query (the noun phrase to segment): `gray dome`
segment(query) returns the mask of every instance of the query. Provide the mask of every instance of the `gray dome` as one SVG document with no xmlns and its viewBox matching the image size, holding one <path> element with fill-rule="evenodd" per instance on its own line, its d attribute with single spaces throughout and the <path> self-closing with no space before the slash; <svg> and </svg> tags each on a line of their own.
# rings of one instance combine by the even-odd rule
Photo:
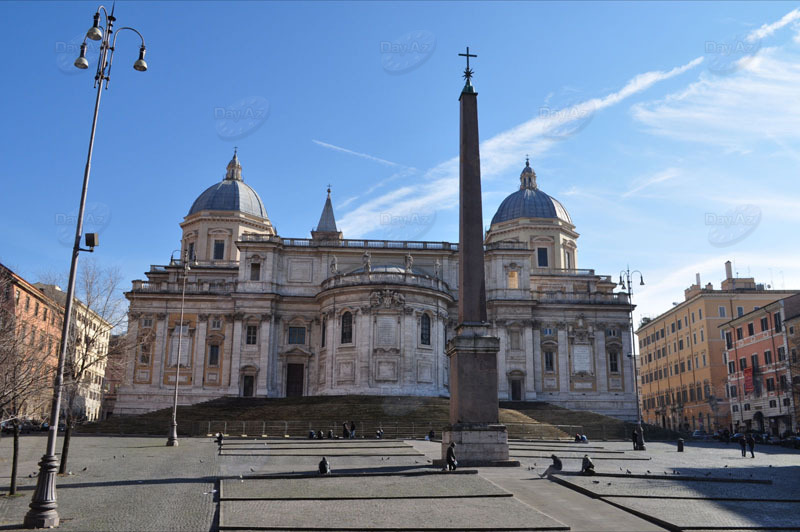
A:
<svg viewBox="0 0 800 532">
<path fill-rule="evenodd" d="M 266 219 L 268 217 L 262 201 L 256 192 L 241 180 L 241 167 L 236 152 L 228 166 L 224 180 L 209 187 L 195 200 L 187 215 L 191 215 L 204 210 L 217 211 L 237 211 Z"/>
<path fill-rule="evenodd" d="M 569 214 L 560 202 L 538 189 L 535 173 L 526 159 L 526 165 L 520 176 L 521 185 L 519 190 L 508 196 L 500 205 L 491 222 L 492 225 L 520 218 L 553 218 L 572 224 Z"/>
<path fill-rule="evenodd" d="M 560 202 L 538 189 L 521 189 L 508 196 L 500 205 L 493 218 L 491 225 L 519 218 L 555 218 L 572 224 L 569 214 Z"/>
</svg>

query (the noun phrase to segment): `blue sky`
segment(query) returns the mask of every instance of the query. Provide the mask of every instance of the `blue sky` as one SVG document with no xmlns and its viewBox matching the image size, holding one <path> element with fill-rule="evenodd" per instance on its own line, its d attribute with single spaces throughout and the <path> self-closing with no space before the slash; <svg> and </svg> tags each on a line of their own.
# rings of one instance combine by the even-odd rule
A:
<svg viewBox="0 0 800 532">
<path fill-rule="evenodd" d="M 127 279 L 142 278 L 150 264 L 164 264 L 180 241 L 179 223 L 199 193 L 222 177 L 234 146 L 238 146 L 245 182 L 256 188 L 280 236 L 307 237 L 320 216 L 327 184 L 332 184 L 335 213 L 345 237 L 457 241 L 458 96 L 464 62 L 457 54 L 470 45 L 479 95 L 485 226 L 504 197 L 516 190 L 525 155 L 529 153 L 541 189 L 563 202 L 580 232 L 578 266 L 616 277 L 627 264 L 644 272 L 647 283 L 634 294 L 641 315 L 654 315 L 668 309 L 700 272 L 703 283 L 722 280 L 724 260 L 734 260 L 737 273 L 777 287 L 800 288 L 800 253 L 797 248 L 800 213 L 800 4 L 788 2 L 630 3 L 596 2 L 537 3 L 137 2 L 117 2 L 117 26 L 135 26 L 147 40 L 149 72 L 132 71 L 139 44 L 133 33 L 120 33 L 110 88 L 103 95 L 89 194 L 88 229 L 102 233 L 95 260 L 120 267 Z M 4 177 L 0 261 L 32 280 L 44 272 L 67 269 L 94 99 L 91 73 L 70 66 L 98 4 L 79 2 L 0 3 L 4 69 L 0 163 Z"/>
</svg>

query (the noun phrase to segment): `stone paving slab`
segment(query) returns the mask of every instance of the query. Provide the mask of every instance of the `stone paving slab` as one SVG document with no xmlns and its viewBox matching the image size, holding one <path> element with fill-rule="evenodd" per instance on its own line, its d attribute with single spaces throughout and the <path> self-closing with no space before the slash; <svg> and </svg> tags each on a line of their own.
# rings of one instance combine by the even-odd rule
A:
<svg viewBox="0 0 800 532">
<path fill-rule="evenodd" d="M 276 529 L 363 530 L 424 530 L 428 529 L 445 530 L 569 530 L 567 526 L 524 504 L 513 498 L 486 497 L 461 499 L 406 499 L 394 500 L 389 504 L 381 499 L 334 501 L 291 500 L 275 501 L 256 500 L 244 501 L 220 501 L 220 530 L 232 529 L 272 530 Z"/>
<path fill-rule="evenodd" d="M 540 452 L 563 453 L 578 453 L 595 455 L 596 454 L 603 454 L 626 455 L 625 451 L 600 450 L 584 449 L 579 448 L 575 449 L 570 448 L 568 449 L 540 447 L 515 446 L 510 446 L 508 450 L 513 451 Z"/>
<path fill-rule="evenodd" d="M 422 466 L 431 464 L 430 459 L 423 455 L 415 456 L 392 456 L 386 457 L 364 456 L 335 456 L 319 454 L 315 456 L 257 456 L 251 457 L 240 455 L 228 456 L 222 455 L 221 459 L 235 458 L 244 460 L 245 462 L 271 469 L 274 472 L 285 471 L 317 471 L 317 467 L 322 456 L 327 456 L 333 470 L 337 471 L 343 468 L 367 468 L 399 466 Z M 252 462 L 248 462 L 248 458 L 252 458 Z"/>
<path fill-rule="evenodd" d="M 617 477 L 613 478 L 605 477 L 559 476 L 560 481 L 578 489 L 590 492 L 595 496 L 602 497 L 627 496 L 645 498 L 689 498 L 760 500 L 776 500 L 800 502 L 800 493 L 788 491 L 783 486 L 736 482 L 688 481 L 678 478 L 669 480 Z"/>
<path fill-rule="evenodd" d="M 369 477 L 325 477 L 290 479 L 242 479 L 225 479 L 221 481 L 220 496 L 221 500 L 240 499 L 321 499 L 408 498 L 472 497 L 479 496 L 511 496 L 511 494 L 477 475 L 452 475 L 433 473 L 427 475 L 414 476 L 384 475 Z"/>
<path fill-rule="evenodd" d="M 553 452 L 549 454 L 544 454 L 527 451 L 510 451 L 511 458 L 535 458 L 551 460 L 551 454 L 556 454 L 556 456 L 562 460 L 582 460 L 584 454 L 589 454 L 593 461 L 602 460 L 611 460 L 623 462 L 626 461 L 649 461 L 651 457 L 637 455 L 625 456 L 619 455 L 599 456 L 589 453 L 575 453 Z"/>
<path fill-rule="evenodd" d="M 652 517 L 681 529 L 692 529 L 699 528 L 720 530 L 739 529 L 774 529 L 795 530 L 800 529 L 800 504 L 787 502 L 731 501 L 685 500 L 676 501 L 677 505 L 668 505 L 661 499 L 641 499 L 614 497 L 608 497 L 604 500 L 633 511 L 638 514 Z"/>
<path fill-rule="evenodd" d="M 385 457 L 406 456 L 423 456 L 412 448 L 400 449 L 321 449 L 293 450 L 255 448 L 241 448 L 227 449 L 223 447 L 221 454 L 223 456 L 249 455 L 256 456 L 294 456 L 298 457 L 345 456 Z"/>
</svg>

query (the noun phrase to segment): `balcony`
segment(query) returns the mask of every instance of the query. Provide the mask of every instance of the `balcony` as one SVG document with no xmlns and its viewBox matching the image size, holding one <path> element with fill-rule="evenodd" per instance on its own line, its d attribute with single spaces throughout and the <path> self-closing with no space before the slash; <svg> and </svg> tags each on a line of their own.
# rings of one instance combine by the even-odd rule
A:
<svg viewBox="0 0 800 532">
<path fill-rule="evenodd" d="M 613 293 L 609 294 L 603 293 L 577 293 L 555 292 L 531 292 L 531 297 L 540 303 L 546 304 L 551 303 L 571 303 L 594 304 L 628 304 L 628 298 L 627 294 L 621 293 Z"/>
<path fill-rule="evenodd" d="M 136 293 L 168 294 L 175 293 L 181 293 L 183 289 L 183 282 L 172 282 L 165 281 L 153 282 L 138 280 L 133 280 L 131 292 Z M 197 282 L 187 281 L 186 286 L 186 294 L 230 294 L 236 290 L 236 282 L 211 282 L 205 281 Z"/>
<path fill-rule="evenodd" d="M 430 289 L 450 294 L 449 285 L 440 279 L 410 273 L 388 272 L 371 272 L 369 273 L 359 272 L 334 276 L 324 280 L 321 285 L 321 290 L 325 290 L 342 287 L 386 284 L 403 285 Z"/>
</svg>

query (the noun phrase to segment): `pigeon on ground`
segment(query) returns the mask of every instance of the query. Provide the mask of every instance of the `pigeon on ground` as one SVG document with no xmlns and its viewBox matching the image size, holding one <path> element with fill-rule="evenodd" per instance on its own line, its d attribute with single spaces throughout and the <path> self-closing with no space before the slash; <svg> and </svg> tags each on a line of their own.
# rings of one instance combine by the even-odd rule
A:
<svg viewBox="0 0 800 532">
<path fill-rule="evenodd" d="M 326 458 L 327 457 L 323 457 L 318 466 L 319 474 L 324 475 L 330 475 L 331 471 L 330 465 Z"/>
<path fill-rule="evenodd" d="M 591 482 L 594 484 L 599 484 L 600 481 L 594 480 Z"/>
<path fill-rule="evenodd" d="M 629 475 L 632 474 L 630 470 L 628 469 L 626 469 L 626 473 Z"/>
<path fill-rule="evenodd" d="M 251 472 L 254 472 L 255 470 L 252 466 L 250 469 Z"/>
<path fill-rule="evenodd" d="M 82 471 L 84 471 L 88 470 L 88 466 L 87 466 L 83 468 Z"/>
<path fill-rule="evenodd" d="M 728 465 L 727 464 L 723 467 L 728 468 Z"/>
<path fill-rule="evenodd" d="M 649 470 L 646 471 L 647 474 L 651 474 L 651 471 Z"/>
<path fill-rule="evenodd" d="M 711 475 L 711 472 L 708 472 L 704 475 L 707 477 Z"/>
</svg>

